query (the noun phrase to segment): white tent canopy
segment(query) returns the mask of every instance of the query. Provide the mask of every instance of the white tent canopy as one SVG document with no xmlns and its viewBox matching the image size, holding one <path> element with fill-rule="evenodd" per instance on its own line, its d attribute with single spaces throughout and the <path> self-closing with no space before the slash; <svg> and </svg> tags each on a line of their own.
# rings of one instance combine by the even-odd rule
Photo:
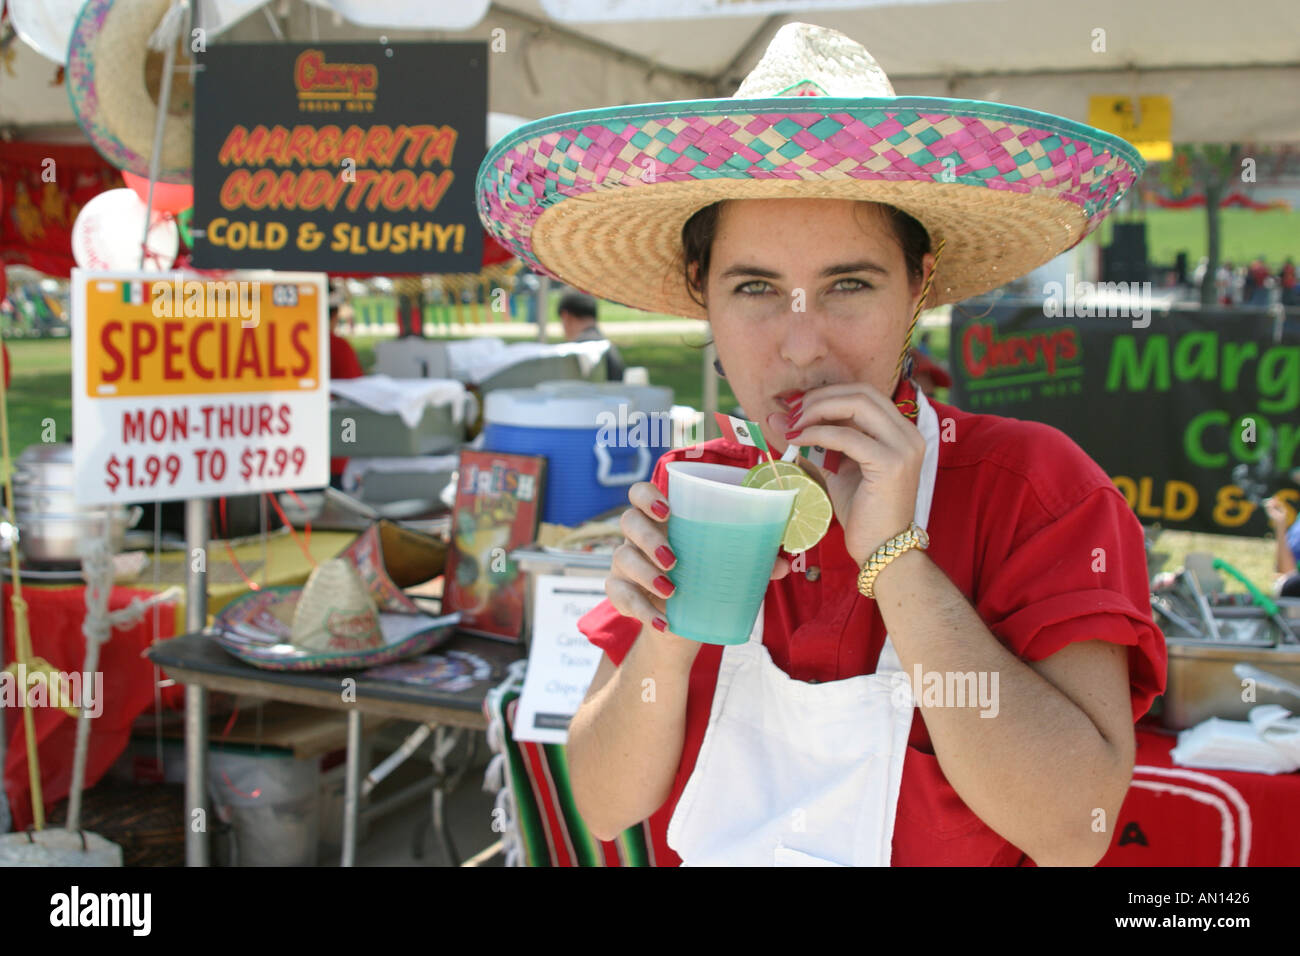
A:
<svg viewBox="0 0 1300 956">
<path fill-rule="evenodd" d="M 1236 141 L 1283 142 L 1300 140 L 1300 10 L 1292 0 L 1254 0 L 1246 7 L 1217 0 L 1094 0 L 1086 5 L 1028 0 L 967 0 L 963 2 L 876 2 L 849 9 L 839 0 L 783 0 L 779 8 L 799 12 L 767 14 L 769 0 L 729 2 L 727 7 L 761 12 L 700 18 L 571 22 L 553 19 L 545 10 L 654 11 L 658 5 L 648 0 L 472 0 L 383 0 L 397 22 L 411 23 L 412 10 L 432 10 L 448 23 L 448 10 L 486 6 L 486 12 L 470 30 L 410 30 L 357 25 L 336 15 L 325 3 L 349 13 L 358 0 L 281 0 L 260 6 L 251 0 L 219 0 L 225 12 L 217 41 L 273 42 L 278 34 L 293 40 L 483 39 L 497 46 L 490 63 L 490 108 L 529 117 L 611 104 L 730 95 L 781 24 L 801 19 L 841 30 L 864 43 L 886 70 L 900 95 L 946 95 L 1006 102 L 1086 120 L 1089 95 L 1167 95 L 1173 100 L 1173 137 L 1176 142 Z M 12 75 L 0 72 L 0 123 L 7 127 L 44 127 L 47 134 L 74 122 L 63 88 L 50 85 L 55 67 L 24 44 L 17 43 Z M 665 0 L 664 9 L 716 4 L 722 0 Z M 200 12 L 217 0 L 199 0 Z"/>
</svg>

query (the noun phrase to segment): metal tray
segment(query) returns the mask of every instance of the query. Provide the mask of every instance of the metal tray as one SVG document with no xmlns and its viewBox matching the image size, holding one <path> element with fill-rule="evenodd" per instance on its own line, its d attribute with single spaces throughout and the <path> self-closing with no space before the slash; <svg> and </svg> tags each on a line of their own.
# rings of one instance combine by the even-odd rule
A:
<svg viewBox="0 0 1300 956">
<path fill-rule="evenodd" d="M 1162 723 L 1167 728 L 1181 731 L 1211 717 L 1245 721 L 1251 708 L 1260 704 L 1277 704 L 1294 711 L 1300 706 L 1294 698 L 1257 687 L 1254 700 L 1243 700 L 1243 682 L 1232 672 L 1233 665 L 1241 661 L 1294 682 L 1300 682 L 1300 645 L 1288 644 L 1265 648 L 1236 646 L 1223 642 L 1192 641 L 1167 636 L 1168 662 L 1168 679 L 1163 701 Z"/>
</svg>

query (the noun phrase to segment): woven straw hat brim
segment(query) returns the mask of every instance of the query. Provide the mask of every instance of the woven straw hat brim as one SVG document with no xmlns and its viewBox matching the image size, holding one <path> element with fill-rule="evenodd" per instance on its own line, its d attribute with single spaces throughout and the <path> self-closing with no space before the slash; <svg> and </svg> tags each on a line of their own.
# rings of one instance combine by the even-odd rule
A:
<svg viewBox="0 0 1300 956">
<path fill-rule="evenodd" d="M 701 318 L 706 314 L 686 293 L 682 272 L 680 228 L 694 212 L 719 200 L 778 198 L 836 198 L 889 202 L 925 225 L 933 244 L 947 240 L 928 305 L 960 301 L 1016 279 L 1078 243 L 1102 221 L 1139 177 L 1145 165 L 1133 146 L 1120 138 L 1066 118 L 1001 104 L 928 97 L 857 98 L 783 97 L 752 100 L 726 99 L 663 103 L 565 114 L 522 126 L 490 151 L 478 173 L 479 215 L 490 233 L 536 269 L 602 298 L 651 311 Z"/>
<path fill-rule="evenodd" d="M 171 5 L 171 0 L 88 0 L 79 14 L 70 39 L 66 66 L 68 94 L 75 117 L 95 148 L 113 165 L 147 177 L 158 109 L 146 89 L 144 64 L 150 37 Z M 160 171 L 160 181 L 184 184 L 192 182 L 192 118 L 171 115 L 164 125 Z"/>
</svg>

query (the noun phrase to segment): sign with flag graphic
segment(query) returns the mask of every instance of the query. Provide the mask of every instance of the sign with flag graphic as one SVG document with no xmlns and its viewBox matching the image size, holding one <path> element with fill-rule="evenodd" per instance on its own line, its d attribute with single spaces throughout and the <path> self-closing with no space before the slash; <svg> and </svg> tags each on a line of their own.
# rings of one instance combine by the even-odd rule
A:
<svg viewBox="0 0 1300 956">
<path fill-rule="evenodd" d="M 770 452 L 761 432 L 759 425 L 755 422 L 733 417 L 717 411 L 715 415 L 724 438 L 739 444 L 756 447 L 765 452 Z"/>
<path fill-rule="evenodd" d="M 839 466 L 843 455 L 838 451 L 825 448 L 821 446 L 801 446 L 800 454 L 811 462 L 832 473 L 838 473 Z"/>
<path fill-rule="evenodd" d="M 74 492 L 80 505 L 93 505 L 219 497 L 323 486 L 329 478 L 329 335 L 325 275 L 277 273 L 272 282 L 233 273 L 219 280 L 199 280 L 181 273 L 103 272 L 77 269 L 72 274 L 71 342 L 73 353 Z"/>
</svg>

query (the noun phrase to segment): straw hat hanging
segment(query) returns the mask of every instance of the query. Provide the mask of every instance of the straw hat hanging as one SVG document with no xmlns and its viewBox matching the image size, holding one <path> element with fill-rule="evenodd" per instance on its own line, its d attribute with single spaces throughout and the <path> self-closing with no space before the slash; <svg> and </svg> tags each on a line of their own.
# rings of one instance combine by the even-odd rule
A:
<svg viewBox="0 0 1300 956">
<path fill-rule="evenodd" d="M 159 92 L 165 77 L 161 76 L 162 52 L 171 43 L 180 43 L 179 52 L 187 57 L 189 48 L 185 31 L 185 6 L 172 0 L 88 0 L 78 17 L 69 46 L 67 65 L 67 85 L 73 112 L 92 143 L 111 164 L 139 175 L 147 177 L 154 141 Z M 183 60 L 178 57 L 161 145 L 160 180 L 185 184 L 192 180 L 193 88 Z"/>
<path fill-rule="evenodd" d="M 523 125 L 493 146 L 479 170 L 477 188 L 480 215 L 489 233 L 536 269 L 597 296 L 651 311 L 702 318 L 705 312 L 687 294 L 681 274 L 681 228 L 694 212 L 721 199 L 813 197 L 871 200 L 890 204 L 912 215 L 945 250 L 934 272 L 932 305 L 954 302 L 993 289 L 1036 268 L 1085 238 L 1113 209 L 1145 168 L 1134 146 L 1115 136 L 1068 119 L 1014 106 L 950 98 L 896 96 L 881 68 L 862 45 L 833 30 L 796 22 L 778 31 L 763 58 L 732 98 L 623 106 L 564 114 Z"/>
</svg>

